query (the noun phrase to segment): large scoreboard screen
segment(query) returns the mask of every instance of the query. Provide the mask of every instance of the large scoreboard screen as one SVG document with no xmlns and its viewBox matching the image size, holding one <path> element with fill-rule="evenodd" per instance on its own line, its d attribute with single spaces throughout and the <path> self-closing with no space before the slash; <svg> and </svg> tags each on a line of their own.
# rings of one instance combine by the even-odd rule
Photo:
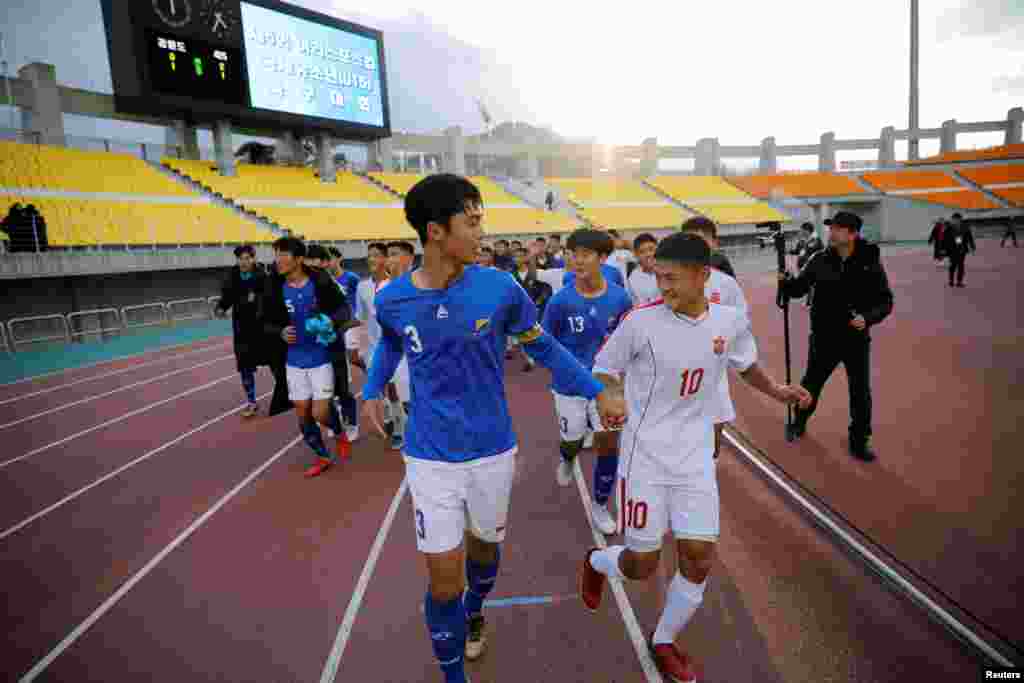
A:
<svg viewBox="0 0 1024 683">
<path fill-rule="evenodd" d="M 327 130 L 341 136 L 365 140 L 390 136 L 390 127 L 382 35 L 377 31 L 273 0 L 101 0 L 107 33 L 117 110 L 207 124 L 225 118 L 242 127 L 283 127 L 305 130 Z"/>
</svg>

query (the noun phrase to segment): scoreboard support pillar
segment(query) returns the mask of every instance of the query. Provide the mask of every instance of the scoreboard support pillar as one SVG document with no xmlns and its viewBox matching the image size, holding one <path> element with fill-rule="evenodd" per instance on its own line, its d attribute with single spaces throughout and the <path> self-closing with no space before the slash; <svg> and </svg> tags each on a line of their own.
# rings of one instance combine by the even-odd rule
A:
<svg viewBox="0 0 1024 683">
<path fill-rule="evenodd" d="M 318 165 L 321 182 L 330 183 L 336 183 L 336 165 L 334 159 L 334 142 L 328 133 L 321 131 L 316 134 L 316 145 L 318 160 Z"/>
<path fill-rule="evenodd" d="M 21 105 L 23 130 L 38 133 L 41 144 L 58 145 L 65 145 L 65 132 L 59 85 L 57 84 L 55 66 L 38 62 L 28 64 L 19 69 L 18 77 L 29 84 L 28 102 Z"/>
<path fill-rule="evenodd" d="M 167 129 L 166 138 L 166 146 L 176 148 L 181 159 L 192 160 L 200 160 L 198 140 L 197 128 L 189 125 L 184 121 L 174 121 Z"/>
<path fill-rule="evenodd" d="M 226 176 L 237 176 L 237 171 L 235 166 L 234 151 L 232 147 L 232 133 L 231 122 L 226 120 L 219 120 L 214 126 L 214 144 L 217 166 L 221 175 Z"/>
</svg>

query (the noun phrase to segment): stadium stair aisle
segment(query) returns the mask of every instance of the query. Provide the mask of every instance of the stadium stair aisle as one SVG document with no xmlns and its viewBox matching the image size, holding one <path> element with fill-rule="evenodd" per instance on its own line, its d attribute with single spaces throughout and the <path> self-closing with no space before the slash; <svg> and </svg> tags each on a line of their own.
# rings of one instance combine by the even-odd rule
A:
<svg viewBox="0 0 1024 683">
<path fill-rule="evenodd" d="M 975 210 L 1000 208 L 1000 206 L 981 193 L 960 183 L 952 176 L 942 171 L 918 170 L 908 171 L 887 171 L 869 172 L 862 174 L 861 178 L 870 185 L 889 195 L 906 197 L 914 200 L 930 202 L 956 208 Z"/>
</svg>

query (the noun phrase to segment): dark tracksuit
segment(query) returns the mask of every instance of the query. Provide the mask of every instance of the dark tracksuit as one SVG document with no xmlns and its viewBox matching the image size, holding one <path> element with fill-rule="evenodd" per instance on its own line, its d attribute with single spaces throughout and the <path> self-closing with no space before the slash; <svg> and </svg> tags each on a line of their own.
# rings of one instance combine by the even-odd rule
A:
<svg viewBox="0 0 1024 683">
<path fill-rule="evenodd" d="M 884 320 L 892 311 L 893 297 L 877 246 L 857 238 L 853 252 L 844 263 L 834 247 L 830 247 L 814 255 L 796 277 L 785 280 L 784 291 L 790 297 L 797 298 L 805 295 L 814 287 L 814 296 L 810 313 L 811 331 L 807 368 L 801 383 L 815 399 L 808 410 L 797 410 L 797 424 L 803 427 L 816 408 L 822 388 L 840 362 L 845 366 L 849 387 L 851 421 L 849 429 L 851 447 L 863 446 L 872 432 L 870 374 L 870 328 Z M 850 320 L 858 314 L 864 318 L 867 327 L 861 332 L 850 326 Z"/>
<path fill-rule="evenodd" d="M 960 225 L 951 224 L 947 225 L 943 235 L 943 247 L 949 259 L 949 285 L 953 286 L 955 278 L 957 284 L 963 284 L 965 272 L 965 261 L 968 251 L 977 251 L 972 231 L 965 225 L 961 223 Z"/>
<path fill-rule="evenodd" d="M 719 251 L 713 251 L 711 257 L 710 266 L 736 279 L 735 271 L 730 261 L 726 255 Z"/>
</svg>

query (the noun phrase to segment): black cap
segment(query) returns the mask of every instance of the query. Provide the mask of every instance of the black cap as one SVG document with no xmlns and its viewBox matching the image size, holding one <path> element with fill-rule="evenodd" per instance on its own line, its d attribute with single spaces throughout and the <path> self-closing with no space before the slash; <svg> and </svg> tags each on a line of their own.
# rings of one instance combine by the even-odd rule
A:
<svg viewBox="0 0 1024 683">
<path fill-rule="evenodd" d="M 835 225 L 859 232 L 862 227 L 862 221 L 860 217 L 854 213 L 843 211 L 839 211 L 830 218 L 825 220 L 824 224 L 830 226 Z"/>
</svg>

